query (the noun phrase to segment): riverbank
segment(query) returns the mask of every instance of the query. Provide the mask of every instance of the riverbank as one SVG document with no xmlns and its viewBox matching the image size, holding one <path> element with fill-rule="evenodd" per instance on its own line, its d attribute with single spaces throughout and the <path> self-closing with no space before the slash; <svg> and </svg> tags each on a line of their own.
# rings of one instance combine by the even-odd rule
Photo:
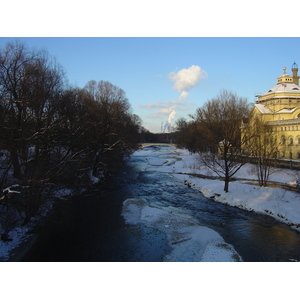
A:
<svg viewBox="0 0 300 300">
<path fill-rule="evenodd" d="M 55 213 L 55 206 L 53 201 L 46 210 L 45 208 L 42 216 L 34 218 L 27 225 L 23 226 L 18 226 L 13 229 L 9 232 L 9 240 L 5 241 L 0 240 L 0 262 L 19 262 L 30 250 L 35 244 L 38 238 L 40 229 L 44 226 L 45 222 L 47 222 L 48 218 Z M 66 204 L 74 195 L 71 190 L 64 189 L 66 190 L 61 191 L 60 201 L 63 201 L 62 204 Z"/>
<path fill-rule="evenodd" d="M 299 230 L 300 218 L 300 195 L 299 193 L 276 187 L 260 187 L 255 184 L 256 180 L 256 176 L 252 165 L 245 165 L 235 176 L 236 180 L 230 183 L 228 193 L 223 192 L 224 182 L 217 179 L 202 178 L 206 176 L 210 178 L 215 174 L 199 163 L 198 155 L 194 154 L 190 154 L 187 150 L 177 149 L 174 148 L 174 155 L 166 158 L 158 158 L 152 157 L 147 159 L 149 166 L 147 170 L 166 172 L 179 179 L 191 188 L 201 192 L 206 198 L 245 210 L 265 214 L 291 226 L 294 229 Z M 25 228 L 18 228 L 10 233 L 12 241 L 4 242 L 2 241 L 0 247 L 0 261 L 20 261 L 22 257 L 34 243 L 35 235 L 25 233 L 29 230 Z M 283 183 L 294 187 L 299 175 L 294 171 L 283 169 L 275 169 L 270 178 L 273 182 Z M 133 156 L 150 156 L 152 149 L 136 151 Z"/>
<path fill-rule="evenodd" d="M 272 185 L 265 187 L 261 187 L 257 185 L 257 179 L 254 166 L 250 164 L 246 164 L 238 171 L 234 177 L 234 181 L 230 182 L 228 193 L 224 192 L 224 182 L 219 179 L 211 179 L 215 174 L 200 162 L 198 154 L 192 154 L 188 151 L 183 149 L 178 149 L 175 151 L 179 158 L 174 165 L 169 165 L 159 162 L 152 161 L 149 170 L 156 170 L 160 172 L 167 172 L 186 183 L 190 187 L 199 191 L 206 197 L 218 202 L 245 210 L 265 214 L 291 226 L 293 229 L 300 230 L 300 193 L 295 191 L 291 191 L 281 187 L 275 187 L 283 184 L 294 188 L 300 176 L 298 171 L 286 169 L 272 169 L 272 173 L 269 178 Z M 144 155 L 144 153 L 136 151 L 134 155 Z"/>
</svg>

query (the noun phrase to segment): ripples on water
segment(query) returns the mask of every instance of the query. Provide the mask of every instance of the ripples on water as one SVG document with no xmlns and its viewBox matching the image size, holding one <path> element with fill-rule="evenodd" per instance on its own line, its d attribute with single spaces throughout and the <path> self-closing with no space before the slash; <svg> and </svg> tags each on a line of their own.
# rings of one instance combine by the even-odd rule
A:
<svg viewBox="0 0 300 300">
<path fill-rule="evenodd" d="M 217 232 L 226 242 L 234 247 L 244 261 L 288 261 L 292 259 L 300 261 L 300 242 L 299 233 L 270 217 L 240 210 L 240 209 L 224 205 L 205 198 L 197 191 L 187 187 L 183 182 L 172 176 L 172 165 L 180 158 L 176 153 L 174 148 L 150 149 L 135 154 L 129 159 L 110 190 L 89 195 L 76 197 L 69 207 L 61 213 L 61 220 L 55 219 L 44 231 L 36 245 L 24 260 L 29 261 L 160 261 L 173 249 L 168 245 L 166 234 L 160 230 L 140 224 L 132 225 L 125 224 L 121 214 L 123 203 L 126 199 L 133 198 L 141 199 L 150 205 L 168 212 L 175 212 L 180 216 L 197 220 L 198 225 L 207 227 Z M 168 164 L 170 172 L 166 174 L 166 169 L 161 172 Z M 159 165 L 152 167 L 148 162 Z M 163 160 L 167 162 L 159 167 Z"/>
<path fill-rule="evenodd" d="M 219 233 L 227 243 L 232 244 L 242 257 L 244 261 L 288 261 L 292 259 L 300 260 L 300 240 L 299 233 L 291 229 L 285 224 L 283 224 L 270 217 L 250 212 L 243 211 L 237 208 L 227 206 L 205 198 L 198 192 L 189 188 L 182 182 L 174 178 L 171 174 L 159 172 L 159 166 L 156 166 L 155 172 L 150 166 L 167 158 L 167 163 L 163 166 L 170 166 L 176 162 L 179 158 L 175 153 L 174 148 L 164 148 L 160 151 L 156 148 L 157 151 L 148 151 L 150 156 L 132 156 L 128 163 L 130 168 L 132 166 L 136 173 L 130 187 L 132 196 L 142 198 L 155 207 L 175 209 L 184 215 L 188 215 L 197 219 L 200 225 L 206 226 L 211 228 Z"/>
</svg>

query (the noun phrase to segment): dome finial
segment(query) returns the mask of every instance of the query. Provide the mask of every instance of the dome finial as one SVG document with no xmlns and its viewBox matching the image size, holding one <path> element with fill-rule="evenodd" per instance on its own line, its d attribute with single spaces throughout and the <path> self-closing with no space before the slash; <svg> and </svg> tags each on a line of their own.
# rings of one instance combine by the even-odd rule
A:
<svg viewBox="0 0 300 300">
<path fill-rule="evenodd" d="M 295 61 L 292 66 L 292 69 L 298 69 L 298 66 Z"/>
<path fill-rule="evenodd" d="M 284 73 L 286 73 L 286 69 L 288 68 L 284 67 L 283 66 Z"/>
</svg>

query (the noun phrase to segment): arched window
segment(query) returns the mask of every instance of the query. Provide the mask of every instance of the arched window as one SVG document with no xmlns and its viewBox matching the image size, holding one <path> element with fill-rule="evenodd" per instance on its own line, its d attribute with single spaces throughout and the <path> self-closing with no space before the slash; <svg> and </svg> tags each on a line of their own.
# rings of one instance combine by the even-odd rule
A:
<svg viewBox="0 0 300 300">
<path fill-rule="evenodd" d="M 293 138 L 290 138 L 289 141 L 289 145 L 293 145 Z"/>
<path fill-rule="evenodd" d="M 282 144 L 286 145 L 284 144 L 286 144 L 286 140 L 285 137 L 282 137 L 282 141 L 281 139 Z"/>
<path fill-rule="evenodd" d="M 298 145 L 300 145 L 300 137 L 298 137 Z"/>
<path fill-rule="evenodd" d="M 300 118 L 300 112 L 297 116 L 297 118 Z"/>
</svg>

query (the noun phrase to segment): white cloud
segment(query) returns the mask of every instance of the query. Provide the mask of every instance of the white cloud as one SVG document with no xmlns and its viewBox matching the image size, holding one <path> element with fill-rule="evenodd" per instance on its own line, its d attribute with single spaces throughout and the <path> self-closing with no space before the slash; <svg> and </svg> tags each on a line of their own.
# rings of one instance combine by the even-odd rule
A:
<svg viewBox="0 0 300 300">
<path fill-rule="evenodd" d="M 173 111 L 175 107 L 173 106 L 174 107 L 164 108 L 163 108 L 155 112 L 155 114 L 164 115 L 169 115 Z"/>
<path fill-rule="evenodd" d="M 157 103 L 153 103 L 142 105 L 138 105 L 138 107 L 143 108 L 164 108 L 169 106 L 165 103 L 159 102 L 155 102 Z"/>
<path fill-rule="evenodd" d="M 207 73 L 199 66 L 195 65 L 190 66 L 192 67 L 182 69 L 177 72 L 171 72 L 168 76 L 169 79 L 174 82 L 172 89 L 177 90 L 180 94 L 176 100 L 171 100 L 163 102 L 158 100 L 157 102 L 143 105 L 138 105 L 138 107 L 151 109 L 155 108 L 161 108 L 147 117 L 151 118 L 162 118 L 162 116 L 168 116 L 166 123 L 170 127 L 172 122 L 176 115 L 176 111 L 181 110 L 181 111 L 190 109 L 190 105 L 195 105 L 195 103 L 190 103 L 185 101 L 189 95 L 189 91 L 198 84 L 200 80 L 207 77 Z"/>
<path fill-rule="evenodd" d="M 177 90 L 180 94 L 180 98 L 184 99 L 188 96 L 188 92 L 189 90 L 197 85 L 200 79 L 205 78 L 207 77 L 207 73 L 198 66 L 194 65 L 193 64 L 190 68 L 186 69 L 185 68 L 175 73 L 176 72 L 170 72 L 169 77 L 174 83 L 173 89 Z"/>
<path fill-rule="evenodd" d="M 183 90 L 180 94 L 179 98 L 180 102 L 181 100 L 185 100 L 187 98 L 188 94 L 189 93 L 185 90 Z"/>
</svg>

